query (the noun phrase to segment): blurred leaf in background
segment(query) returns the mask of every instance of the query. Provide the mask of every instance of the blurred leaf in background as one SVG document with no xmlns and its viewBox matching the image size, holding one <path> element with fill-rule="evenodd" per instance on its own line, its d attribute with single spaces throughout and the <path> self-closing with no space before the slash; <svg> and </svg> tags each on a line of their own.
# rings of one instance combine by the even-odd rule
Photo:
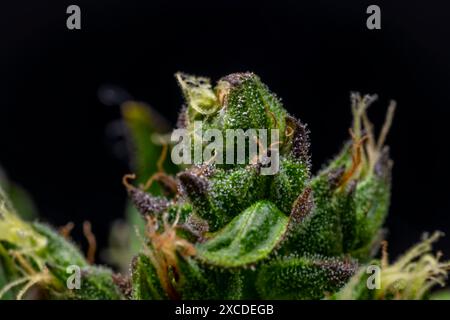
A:
<svg viewBox="0 0 450 320">
<path fill-rule="evenodd" d="M 20 213 L 21 217 L 25 220 L 29 221 L 34 220 L 37 216 L 37 209 L 35 205 L 33 200 L 30 195 L 25 189 L 18 185 L 10 181 L 0 166 L 0 188 L 2 188 L 10 200 L 15 209 Z"/>
<path fill-rule="evenodd" d="M 130 166 L 131 170 L 136 176 L 136 183 L 142 185 L 146 183 L 154 174 L 162 169 L 169 174 L 177 172 L 177 168 L 172 162 L 167 159 L 161 158 L 161 154 L 165 151 L 163 146 L 169 144 L 169 135 L 171 131 L 171 127 L 165 118 L 147 104 L 135 101 L 127 101 L 121 104 L 121 112 L 125 129 L 126 142 L 130 161 Z M 122 221 L 114 221 L 110 236 L 110 246 L 105 252 L 106 260 L 117 267 L 124 272 L 129 270 L 129 263 L 143 245 L 137 234 L 143 234 L 144 230 L 144 221 L 135 207 L 129 202 L 125 214 L 126 222 Z M 149 187 L 147 191 L 155 195 L 161 194 L 161 190 L 157 184 L 153 183 Z M 160 159 L 165 161 L 161 162 L 159 168 L 159 163 Z M 166 154 L 170 153 L 165 149 Z"/>
</svg>

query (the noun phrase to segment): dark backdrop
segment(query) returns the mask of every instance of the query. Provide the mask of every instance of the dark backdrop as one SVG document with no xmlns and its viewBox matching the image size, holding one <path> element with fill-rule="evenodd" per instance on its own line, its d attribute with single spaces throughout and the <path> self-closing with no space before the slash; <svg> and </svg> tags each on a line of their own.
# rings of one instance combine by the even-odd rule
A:
<svg viewBox="0 0 450 320">
<path fill-rule="evenodd" d="M 182 99 L 173 76 L 177 70 L 216 78 L 235 71 L 254 71 L 282 98 L 288 110 L 309 124 L 312 134 L 312 151 L 315 170 L 341 147 L 351 121 L 349 95 L 352 90 L 379 94 L 381 100 L 370 110 L 377 123 L 381 124 L 389 99 L 397 99 L 398 109 L 394 125 L 388 140 L 395 160 L 393 202 L 388 220 L 390 251 L 395 255 L 417 241 L 423 231 L 450 230 L 448 131 L 450 75 L 450 21 L 449 6 L 437 1 L 262 1 L 255 2 L 213 1 L 208 2 L 188 1 L 40 1 L 2 2 L 0 16 L 0 162 L 11 178 L 29 190 L 38 205 L 42 218 L 60 226 L 71 220 L 78 223 L 90 219 L 101 246 L 105 245 L 111 220 L 122 216 L 126 196 L 121 183 L 121 176 L 129 170 L 115 152 L 117 139 L 108 134 L 111 123 L 119 118 L 119 108 L 101 104 L 97 91 L 102 85 L 111 84 L 124 89 L 137 99 L 148 102 L 174 123 Z M 82 12 L 82 31 L 66 30 L 66 9 L 69 4 L 79 4 Z M 382 15 L 382 30 L 370 31 L 365 27 L 368 4 L 380 4 Z M 450 234 L 438 246 L 450 256 Z"/>
</svg>

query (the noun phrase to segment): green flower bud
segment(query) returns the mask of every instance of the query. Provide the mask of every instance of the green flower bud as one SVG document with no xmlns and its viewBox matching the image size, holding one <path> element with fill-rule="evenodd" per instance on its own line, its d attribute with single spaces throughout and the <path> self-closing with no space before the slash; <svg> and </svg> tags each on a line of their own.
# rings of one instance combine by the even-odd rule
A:
<svg viewBox="0 0 450 320">
<path fill-rule="evenodd" d="M 170 148 L 166 128 L 159 126 L 158 115 L 153 109 L 136 102 L 125 103 L 122 107 L 136 175 L 125 175 L 124 180 L 130 199 L 129 219 L 135 228 L 128 242 L 115 252 L 120 256 L 133 256 L 130 276 L 114 274 L 109 269 L 89 264 L 77 247 L 50 227 L 42 224 L 25 222 L 18 216 L 4 194 L 0 191 L 0 298 L 23 298 L 32 286 L 38 286 L 46 297 L 60 299 L 384 299 L 427 299 L 429 289 L 436 284 L 443 284 L 450 265 L 430 253 L 432 242 L 438 238 L 437 234 L 425 240 L 392 264 L 388 263 L 385 248 L 380 261 L 373 259 L 383 240 L 383 224 L 389 209 L 392 162 L 385 141 L 392 121 L 395 103 L 389 107 L 385 123 L 377 137 L 366 112 L 376 97 L 351 94 L 353 120 L 349 139 L 338 154 L 316 174 L 311 174 L 309 133 L 305 124 L 286 112 L 280 101 L 254 73 L 235 73 L 222 78 L 214 86 L 209 79 L 178 73 L 176 77 L 184 95 L 186 104 L 182 109 L 178 122 L 178 130 L 173 133 L 189 143 L 186 150 L 172 145 L 172 157 L 182 150 L 181 160 L 193 160 L 188 163 L 165 161 Z M 80 287 L 75 289 L 67 287 L 68 268 L 80 269 Z M 380 269 L 379 289 L 373 290 L 366 284 L 373 279 L 368 270 Z M 137 186 L 130 185 L 129 178 L 137 178 Z"/>
</svg>

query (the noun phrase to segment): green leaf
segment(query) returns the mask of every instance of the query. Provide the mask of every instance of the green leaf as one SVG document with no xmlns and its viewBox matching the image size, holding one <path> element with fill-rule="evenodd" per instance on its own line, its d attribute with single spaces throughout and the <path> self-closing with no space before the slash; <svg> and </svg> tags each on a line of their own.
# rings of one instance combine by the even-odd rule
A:
<svg viewBox="0 0 450 320">
<path fill-rule="evenodd" d="M 37 217 L 37 210 L 33 201 L 29 193 L 25 189 L 18 185 L 9 181 L 5 174 L 4 174 L 2 169 L 0 166 L 0 187 L 4 190 L 11 202 L 10 206 L 15 208 L 20 217 L 28 221 L 33 219 Z"/>
<path fill-rule="evenodd" d="M 375 175 L 372 175 L 357 185 L 355 196 L 356 224 L 355 222 L 356 234 L 354 250 L 365 247 L 371 243 L 378 234 L 388 212 L 390 201 L 390 184 Z"/>
<path fill-rule="evenodd" d="M 72 243 L 68 240 L 63 237 L 56 231 L 52 228 L 44 224 L 35 222 L 32 227 L 41 235 L 47 240 L 47 244 L 41 255 L 47 262 L 59 267 L 65 268 L 71 265 L 76 265 L 80 267 L 88 266 L 84 256 L 75 244 Z"/>
<path fill-rule="evenodd" d="M 301 193 L 309 179 L 309 169 L 307 164 L 282 157 L 280 160 L 280 171 L 273 177 L 273 181 L 271 187 L 270 198 L 281 210 L 287 214 L 291 212 L 294 202 Z"/>
<path fill-rule="evenodd" d="M 285 233 L 288 221 L 288 217 L 284 214 L 273 204 L 267 201 L 261 201 L 250 207 L 232 220 L 228 225 L 218 232 L 208 241 L 202 244 L 198 245 L 198 257 L 202 260 L 214 265 L 228 267 L 237 267 L 256 262 L 267 257 L 272 251 Z"/>
<path fill-rule="evenodd" d="M 121 300 L 123 297 L 119 289 L 113 281 L 111 269 L 95 266 L 89 266 L 81 269 L 81 289 L 72 289 L 73 297 L 69 296 L 68 298 L 83 300 Z"/>
<path fill-rule="evenodd" d="M 17 214 L 11 203 L 1 188 L 0 189 L 0 241 L 4 241 L 25 251 L 27 250 L 36 252 L 42 250 L 47 245 L 47 239 L 34 230 L 31 225 L 21 219 Z"/>
<path fill-rule="evenodd" d="M 339 290 L 357 270 L 357 264 L 352 261 L 343 261 L 336 258 L 309 257 L 292 257 L 275 260 L 267 264 L 263 265 L 257 279 L 256 285 L 262 299 L 319 299 L 323 298 L 327 295 Z"/>
<path fill-rule="evenodd" d="M 450 290 L 448 289 L 444 289 L 446 290 L 441 290 L 434 293 L 430 295 L 430 300 L 450 300 Z"/>
<path fill-rule="evenodd" d="M 188 258 L 180 258 L 178 263 L 180 268 L 180 282 L 177 287 L 177 291 L 181 294 L 182 299 L 194 300 L 215 299 L 226 299 L 224 300 L 242 299 L 243 290 L 244 288 L 243 277 L 240 269 L 227 269 L 214 267 L 200 263 L 194 259 Z"/>
<path fill-rule="evenodd" d="M 303 222 L 299 225 L 291 232 L 289 244 L 289 249 L 291 253 L 302 254 L 318 254 L 326 256 L 336 256 L 342 254 L 342 233 L 339 213 L 334 206 L 333 189 L 331 188 L 326 174 L 321 174 L 320 176 L 313 178 L 310 185 L 312 189 L 314 198 L 314 205 L 311 213 L 305 218 Z"/>
<path fill-rule="evenodd" d="M 229 169 L 213 168 L 211 175 L 207 181 L 202 174 L 197 174 L 195 170 L 181 172 L 178 176 L 180 183 L 192 204 L 194 211 L 202 218 L 209 222 L 210 231 L 215 231 L 229 223 L 236 215 L 258 201 L 263 199 L 267 192 L 267 182 L 269 178 L 260 174 L 255 166 L 250 165 L 245 167 Z"/>
<path fill-rule="evenodd" d="M 16 184 L 11 184 L 8 193 L 10 197 L 11 201 L 19 214 L 22 218 L 28 221 L 32 220 L 37 217 L 37 210 L 35 205 L 29 193 L 24 189 Z"/>
<path fill-rule="evenodd" d="M 168 298 L 161 285 L 155 268 L 148 257 L 143 254 L 138 254 L 134 259 L 132 265 L 132 298 L 136 300 L 159 300 L 168 299 Z"/>
<path fill-rule="evenodd" d="M 219 82 L 219 86 L 225 87 L 224 82 L 229 87 L 227 95 L 225 112 L 223 118 L 223 129 L 230 129 L 267 128 L 274 128 L 276 123 L 280 129 L 280 139 L 283 139 L 284 129 L 284 121 L 286 113 L 278 100 L 268 89 L 255 74 L 249 73 L 236 73 L 223 78 Z M 272 115 L 268 114 L 272 111 Z"/>
</svg>

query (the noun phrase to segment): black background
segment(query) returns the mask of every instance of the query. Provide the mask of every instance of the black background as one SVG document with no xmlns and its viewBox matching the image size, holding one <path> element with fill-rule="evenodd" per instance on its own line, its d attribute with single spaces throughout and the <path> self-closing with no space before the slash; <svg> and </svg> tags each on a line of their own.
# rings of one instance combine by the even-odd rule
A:
<svg viewBox="0 0 450 320">
<path fill-rule="evenodd" d="M 208 2 L 190 1 L 41 1 L 2 2 L 0 10 L 0 162 L 10 177 L 30 191 L 38 206 L 42 219 L 60 226 L 71 220 L 79 225 L 75 237 L 80 238 L 80 223 L 86 219 L 91 221 L 101 246 L 105 246 L 111 220 L 122 217 L 126 195 L 121 183 L 121 176 L 129 171 L 125 162 L 117 156 L 115 138 L 111 136 L 110 124 L 119 118 L 119 108 L 102 104 L 98 98 L 98 89 L 104 84 L 113 84 L 128 91 L 134 98 L 148 102 L 174 123 L 182 99 L 172 74 L 179 70 L 216 79 L 231 72 L 254 71 L 281 97 L 289 111 L 309 124 L 311 130 L 313 163 L 315 170 L 338 150 L 346 136 L 351 121 L 349 91 L 380 94 L 379 102 L 371 107 L 371 115 L 380 126 L 389 100 L 397 99 L 398 107 L 394 124 L 388 140 L 394 161 L 393 200 L 388 220 L 390 251 L 395 256 L 418 240 L 422 232 L 438 229 L 450 233 L 450 219 L 448 135 L 450 108 L 450 7 L 443 1 L 260 1 L 256 2 L 212 1 Z M 69 31 L 66 27 L 66 7 L 71 4 L 80 5 L 82 14 L 82 30 Z M 366 9 L 371 3 L 381 6 L 382 30 L 366 29 Z M 437 245 L 450 257 L 450 234 Z"/>
</svg>

